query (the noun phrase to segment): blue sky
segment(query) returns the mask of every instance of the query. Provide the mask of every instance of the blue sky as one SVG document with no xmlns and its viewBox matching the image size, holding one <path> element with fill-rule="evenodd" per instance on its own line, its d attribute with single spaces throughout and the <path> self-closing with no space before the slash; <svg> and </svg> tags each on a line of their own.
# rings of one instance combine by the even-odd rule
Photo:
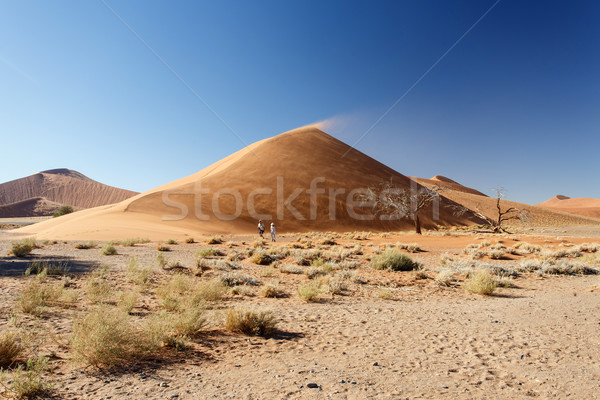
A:
<svg viewBox="0 0 600 400">
<path fill-rule="evenodd" d="M 496 2 L 492 1 L 254 1 L 59 1 L 0 1 L 0 130 L 1 134 L 0 183 L 43 170 L 64 167 L 75 169 L 103 183 L 134 190 L 144 191 L 195 172 L 253 142 L 312 122 L 333 119 L 328 132 L 351 145 L 397 100 Z M 441 174 L 488 193 L 495 187 L 503 186 L 509 199 L 536 204 L 558 193 L 574 197 L 600 197 L 598 155 L 600 136 L 600 4 L 595 1 L 531 1 L 501 0 L 355 147 L 404 174 L 425 177 Z M 207 103 L 235 134 L 202 103 Z M 166 66 L 139 38 L 164 60 Z"/>
</svg>

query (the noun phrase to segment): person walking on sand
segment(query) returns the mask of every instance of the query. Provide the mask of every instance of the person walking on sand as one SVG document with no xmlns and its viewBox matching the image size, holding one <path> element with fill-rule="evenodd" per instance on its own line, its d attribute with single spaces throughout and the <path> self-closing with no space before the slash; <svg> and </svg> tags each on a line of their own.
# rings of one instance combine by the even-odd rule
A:
<svg viewBox="0 0 600 400">
<path fill-rule="evenodd" d="M 272 242 L 276 242 L 276 230 L 274 222 L 273 221 L 270 225 L 270 230 L 271 234 Z"/>
<path fill-rule="evenodd" d="M 262 220 L 259 220 L 258 227 L 259 236 L 264 239 L 263 235 L 265 228 Z"/>
</svg>

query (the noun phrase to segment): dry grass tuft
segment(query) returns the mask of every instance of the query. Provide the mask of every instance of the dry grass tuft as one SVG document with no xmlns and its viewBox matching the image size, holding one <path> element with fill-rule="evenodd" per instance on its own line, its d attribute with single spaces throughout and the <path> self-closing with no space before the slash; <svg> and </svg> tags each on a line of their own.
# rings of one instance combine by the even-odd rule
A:
<svg viewBox="0 0 600 400">
<path fill-rule="evenodd" d="M 101 248 L 101 254 L 108 256 L 111 255 L 116 255 L 117 253 L 117 251 L 115 247 L 111 244 L 107 244 Z"/>
<path fill-rule="evenodd" d="M 0 368 L 4 368 L 11 367 L 23 352 L 25 350 L 18 339 L 20 335 L 19 335 L 14 331 L 9 331 L 7 330 L 0 333 Z"/>
<path fill-rule="evenodd" d="M 141 345 L 131 320 L 126 312 L 117 308 L 103 305 L 93 309 L 84 316 L 76 320 L 73 325 L 73 333 L 71 338 L 72 348 L 76 359 L 85 363 L 99 368 L 110 367 L 126 363 L 141 356 Z"/>
<path fill-rule="evenodd" d="M 479 294 L 484 295 L 491 295 L 495 290 L 497 286 L 497 281 L 493 277 L 489 270 L 479 270 L 465 282 L 465 289 L 471 293 Z"/>
<path fill-rule="evenodd" d="M 35 398 L 45 398 L 52 386 L 42 380 L 42 373 L 47 369 L 48 357 L 41 356 L 34 359 L 28 359 L 25 365 L 19 365 L 10 378 L 8 385 L 4 385 L 4 381 L 8 379 L 6 371 L 0 371 L 0 382 L 3 386 L 14 394 L 14 397 L 21 399 L 26 398 L 30 399 Z M 7 397 L 8 393 L 5 392 L 3 397 Z"/>
<path fill-rule="evenodd" d="M 299 296 L 303 301 L 308 302 L 313 302 L 317 301 L 321 292 L 319 284 L 314 282 L 309 284 L 300 285 L 297 290 Z"/>
<path fill-rule="evenodd" d="M 372 263 L 373 268 L 379 270 L 404 271 L 408 271 L 416 269 L 418 266 L 418 264 L 404 254 L 394 249 L 389 249 L 373 258 Z"/>
<path fill-rule="evenodd" d="M 225 327 L 228 330 L 234 332 L 240 332 L 247 335 L 266 336 L 272 334 L 275 330 L 277 323 L 272 311 L 268 310 L 249 310 L 238 309 L 234 310 L 227 310 L 225 316 L 226 316 Z"/>
</svg>

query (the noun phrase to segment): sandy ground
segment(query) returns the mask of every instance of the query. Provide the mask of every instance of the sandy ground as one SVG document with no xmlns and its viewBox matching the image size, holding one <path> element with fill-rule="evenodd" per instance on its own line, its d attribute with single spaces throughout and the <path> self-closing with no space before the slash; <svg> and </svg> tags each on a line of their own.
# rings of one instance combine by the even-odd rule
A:
<svg viewBox="0 0 600 400">
<path fill-rule="evenodd" d="M 379 272 L 363 266 L 354 271 L 367 279 L 365 284 L 351 284 L 343 295 L 323 295 L 318 303 L 303 303 L 294 292 L 297 285 L 307 281 L 306 276 L 284 274 L 274 268 L 254 265 L 244 261 L 243 271 L 260 278 L 262 284 L 276 283 L 288 296 L 280 298 L 264 298 L 258 295 L 260 287 L 253 288 L 252 296 L 230 295 L 207 311 L 210 325 L 183 351 L 170 350 L 156 359 L 142 360 L 112 371 L 100 370 L 72 361 L 69 340 L 73 319 L 86 310 L 85 300 L 71 309 L 52 309 L 44 319 L 21 314 L 17 319 L 21 327 L 31 332 L 43 332 L 47 339 L 38 345 L 37 353 L 51 355 L 50 370 L 43 377 L 54 384 L 52 396 L 63 399 L 175 398 L 180 399 L 415 399 L 455 399 L 523 398 L 600 399 L 600 293 L 598 276 L 556 276 L 525 274 L 513 281 L 517 288 L 499 288 L 493 296 L 481 296 L 465 292 L 461 279 L 450 287 L 441 287 L 431 279 L 416 279 L 412 272 Z M 156 243 L 117 248 L 119 255 L 102 257 L 97 250 L 75 250 L 72 242 L 45 245 L 24 261 L 6 256 L 0 258 L 0 326 L 5 329 L 12 324 L 13 301 L 27 280 L 21 273 L 34 260 L 64 260 L 70 263 L 74 281 L 79 287 L 86 272 L 102 263 L 109 266 L 111 280 L 116 287 L 125 287 L 125 264 L 134 254 L 142 265 L 154 263 L 156 256 Z M 423 263 L 428 277 L 436 277 L 441 253 L 460 255 L 466 244 L 500 240 L 508 246 L 520 241 L 542 244 L 551 249 L 600 239 L 560 236 L 551 231 L 550 236 L 484 237 L 480 235 L 430 236 L 403 235 L 383 237 L 375 236 L 361 242 L 366 254 L 386 243 L 419 243 L 424 251 L 410 256 Z M 251 337 L 225 331 L 222 322 L 224 309 L 241 306 L 272 309 L 279 320 L 277 332 L 269 338 Z M 194 259 L 194 253 L 207 244 L 174 244 L 167 257 L 188 266 Z M 238 236 L 226 239 L 241 248 L 255 238 Z M 524 257 L 512 256 L 495 264 L 512 265 Z M 0 254 L 5 255 L 11 243 L 3 239 L 0 243 Z M 293 234 L 282 238 L 281 246 L 296 241 Z M 391 299 L 379 298 L 383 287 L 391 293 Z M 339 239 L 340 245 L 356 241 Z"/>
</svg>

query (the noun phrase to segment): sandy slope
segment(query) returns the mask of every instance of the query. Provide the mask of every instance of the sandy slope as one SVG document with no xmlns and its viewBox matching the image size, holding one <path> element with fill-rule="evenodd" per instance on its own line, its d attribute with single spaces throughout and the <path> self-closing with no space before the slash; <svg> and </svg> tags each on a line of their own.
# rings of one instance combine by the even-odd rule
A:
<svg viewBox="0 0 600 400">
<path fill-rule="evenodd" d="M 486 196 L 485 194 L 475 189 L 462 185 L 459 183 L 446 177 L 439 175 L 437 175 L 430 179 L 411 177 L 411 178 L 422 184 L 430 186 L 438 186 L 447 189 L 478 195 L 482 196 Z"/>
<path fill-rule="evenodd" d="M 12 218 L 25 216 L 29 217 L 48 216 L 53 214 L 59 210 L 62 206 L 62 204 L 51 201 L 43 197 L 34 197 L 29 199 L 10 204 L 0 206 L 0 218 Z"/>
<path fill-rule="evenodd" d="M 187 234 L 210 233 L 235 233 L 254 232 L 258 218 L 276 221 L 280 231 L 295 232 L 309 231 L 394 230 L 412 228 L 412 220 L 385 221 L 372 216 L 368 209 L 353 207 L 348 212 L 348 202 L 354 198 L 350 195 L 354 189 L 365 189 L 391 179 L 399 187 L 409 189 L 412 180 L 321 131 L 315 127 L 303 127 L 256 143 L 192 175 L 146 192 L 113 206 L 88 210 L 23 229 L 21 233 L 50 238 L 74 238 L 107 239 L 131 236 L 146 236 L 159 239 L 169 235 L 181 237 Z M 442 198 L 439 219 L 434 218 L 432 208 L 422 210 L 422 221 L 425 228 L 440 225 L 464 225 L 479 221 L 471 212 L 457 218 L 449 208 L 454 203 Z M 352 210 L 360 215 L 374 220 L 361 220 L 351 215 Z M 226 218 L 218 218 L 219 210 Z M 238 215 L 232 221 L 226 217 Z M 231 193 L 239 194 L 238 201 Z"/>
<path fill-rule="evenodd" d="M 13 204 L 36 198 L 43 198 L 41 201 L 73 206 L 77 208 L 87 208 L 116 203 L 133 196 L 138 193 L 109 186 L 95 181 L 78 172 L 66 169 L 55 169 L 41 172 L 27 177 L 0 184 L 0 205 Z M 34 215 L 27 212 L 34 212 L 32 208 L 22 204 L 21 217 Z"/>
<path fill-rule="evenodd" d="M 502 199 L 501 204 L 502 210 L 513 207 L 526 211 L 530 217 L 529 221 L 522 223 L 515 221 L 511 221 L 509 225 L 541 227 L 554 227 L 578 225 L 598 225 L 600 222 L 594 215 L 572 215 L 577 213 L 556 208 L 551 208 L 540 205 L 534 206 Z M 489 217 L 493 218 L 497 217 L 496 199 L 482 194 L 477 194 L 476 190 L 465 187 L 453 181 L 458 187 L 447 186 L 444 192 L 444 196 L 460 204 L 469 209 L 477 211 Z M 419 182 L 429 187 L 440 184 L 434 180 L 430 180 L 419 178 L 415 178 Z"/>
<path fill-rule="evenodd" d="M 538 206 L 554 210 L 600 219 L 600 199 L 590 198 L 571 198 L 564 196 L 558 195 L 542 203 L 538 204 Z"/>
</svg>

